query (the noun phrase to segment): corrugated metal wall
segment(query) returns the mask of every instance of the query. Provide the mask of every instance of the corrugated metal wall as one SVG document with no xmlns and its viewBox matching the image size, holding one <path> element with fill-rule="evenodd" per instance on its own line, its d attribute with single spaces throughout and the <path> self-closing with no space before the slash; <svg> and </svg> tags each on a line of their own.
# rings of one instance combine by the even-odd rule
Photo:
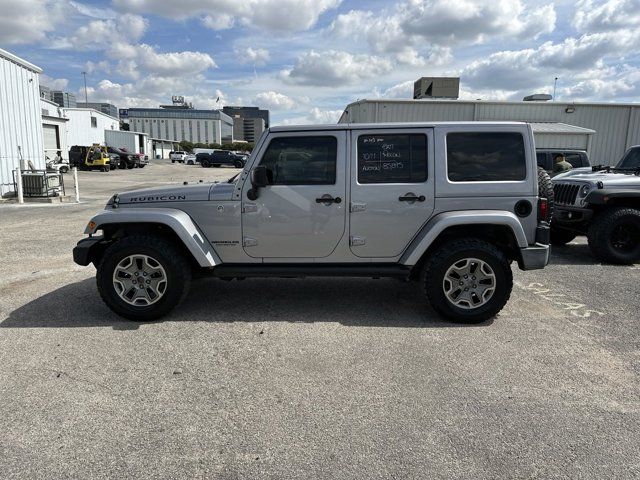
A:
<svg viewBox="0 0 640 480">
<path fill-rule="evenodd" d="M 105 140 L 105 130 L 119 130 L 119 120 L 102 113 L 94 110 L 69 108 L 65 109 L 65 113 L 69 120 L 67 124 L 67 143 L 69 147 L 76 145 L 87 146 L 94 144 L 104 144 Z M 91 127 L 91 117 L 96 117 L 96 127 Z"/>
<path fill-rule="evenodd" d="M 34 69 L 28 68 L 10 58 L 3 55 L 0 50 L 0 194 L 5 194 L 14 190 L 12 171 L 18 167 L 21 153 L 24 161 L 31 160 L 37 169 L 45 168 L 43 145 L 42 123 L 40 106 L 39 85 L 39 73 Z"/>
<path fill-rule="evenodd" d="M 430 121 L 515 121 L 538 122 L 559 122 L 595 130 L 589 150 L 590 157 L 593 164 L 615 164 L 629 146 L 640 144 L 640 106 L 608 104 L 576 104 L 559 102 L 541 103 L 507 102 L 427 101 L 368 101 L 364 100 L 350 105 L 346 108 L 347 114 L 342 116 L 340 122 L 368 123 Z M 570 144 L 572 135 L 564 136 L 557 135 L 558 145 L 545 145 L 555 147 L 579 146 Z"/>
</svg>

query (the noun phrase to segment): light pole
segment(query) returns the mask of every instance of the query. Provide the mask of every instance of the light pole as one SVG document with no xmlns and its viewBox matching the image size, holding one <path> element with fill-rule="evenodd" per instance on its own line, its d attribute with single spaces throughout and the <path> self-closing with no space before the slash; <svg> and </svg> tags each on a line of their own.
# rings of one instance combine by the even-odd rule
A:
<svg viewBox="0 0 640 480">
<path fill-rule="evenodd" d="M 558 77 L 555 77 L 554 81 L 554 85 L 553 92 L 552 101 L 555 101 L 556 97 L 556 89 Z"/>
<path fill-rule="evenodd" d="M 84 78 L 84 87 L 85 99 L 85 103 L 88 103 L 87 94 L 87 89 L 86 76 L 86 72 L 84 71 L 83 70 L 82 74 Z"/>
</svg>

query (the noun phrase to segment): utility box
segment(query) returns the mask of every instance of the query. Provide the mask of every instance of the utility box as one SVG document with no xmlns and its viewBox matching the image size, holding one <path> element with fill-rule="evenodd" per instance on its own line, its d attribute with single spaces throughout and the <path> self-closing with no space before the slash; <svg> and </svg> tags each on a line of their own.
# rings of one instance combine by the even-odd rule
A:
<svg viewBox="0 0 640 480">
<path fill-rule="evenodd" d="M 414 99 L 435 99 L 440 98 L 457 99 L 459 96 L 460 77 L 423 77 L 414 82 Z"/>
</svg>

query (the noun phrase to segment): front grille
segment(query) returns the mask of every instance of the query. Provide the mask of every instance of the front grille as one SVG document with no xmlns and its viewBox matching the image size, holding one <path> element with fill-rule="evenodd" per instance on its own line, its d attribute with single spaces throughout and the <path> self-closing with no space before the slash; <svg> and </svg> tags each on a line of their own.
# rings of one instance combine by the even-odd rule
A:
<svg viewBox="0 0 640 480">
<path fill-rule="evenodd" d="M 569 205 L 574 205 L 580 188 L 580 185 L 561 183 L 555 183 L 553 187 L 554 189 L 554 201 L 556 204 Z"/>
</svg>

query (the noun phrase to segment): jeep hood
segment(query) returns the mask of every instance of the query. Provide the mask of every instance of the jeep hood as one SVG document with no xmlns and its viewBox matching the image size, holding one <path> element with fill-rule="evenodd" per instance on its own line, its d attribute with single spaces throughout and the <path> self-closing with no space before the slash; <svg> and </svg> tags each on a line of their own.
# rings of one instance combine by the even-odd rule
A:
<svg viewBox="0 0 640 480">
<path fill-rule="evenodd" d="M 178 186 L 171 185 L 130 191 L 117 194 L 118 201 L 119 205 L 128 204 L 141 204 L 171 202 L 187 202 L 217 200 L 231 200 L 235 184 L 223 183 L 198 183 Z M 108 203 L 110 206 L 113 202 L 113 197 Z"/>
<path fill-rule="evenodd" d="M 608 173 L 604 172 L 584 172 L 586 173 L 577 172 L 568 176 L 559 176 L 552 178 L 553 183 L 568 181 L 566 182 L 582 182 L 594 185 L 601 181 L 605 189 L 610 188 L 625 188 L 640 189 L 640 177 L 634 174 L 614 173 Z"/>
</svg>

